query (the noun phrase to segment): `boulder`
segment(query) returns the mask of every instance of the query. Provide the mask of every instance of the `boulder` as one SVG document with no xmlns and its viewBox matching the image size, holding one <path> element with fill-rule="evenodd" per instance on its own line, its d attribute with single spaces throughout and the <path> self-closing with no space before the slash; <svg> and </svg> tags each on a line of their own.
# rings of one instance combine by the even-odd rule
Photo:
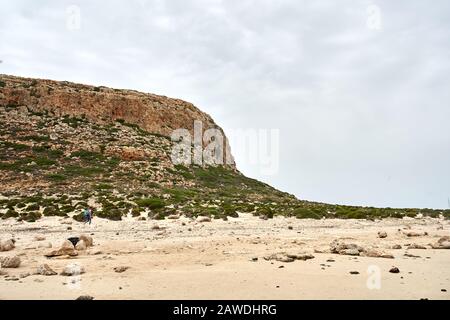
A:
<svg viewBox="0 0 450 320">
<path fill-rule="evenodd" d="M 445 237 L 441 237 L 437 242 L 438 243 L 432 244 L 432 248 L 435 249 L 450 249 L 450 236 L 443 236 Z"/>
<path fill-rule="evenodd" d="M 37 268 L 36 273 L 38 275 L 50 276 L 57 275 L 57 272 L 56 272 L 52 269 L 46 264 L 42 264 Z"/>
<path fill-rule="evenodd" d="M 0 259 L 0 263 L 2 268 L 17 268 L 19 267 L 21 263 L 21 259 L 17 256 L 14 256 L 10 257 L 1 257 Z"/>
<path fill-rule="evenodd" d="M 398 244 L 395 245 L 394 246 L 393 244 L 392 249 L 397 249 L 395 250 L 402 249 L 402 246 Z"/>
<path fill-rule="evenodd" d="M 76 263 L 72 264 L 70 264 L 65 267 L 61 273 L 61 275 L 66 276 L 76 276 L 85 273 L 85 268 L 80 265 Z"/>
<path fill-rule="evenodd" d="M 76 244 L 75 249 L 78 251 L 83 251 L 87 249 L 87 246 L 84 240 L 81 240 Z"/>
<path fill-rule="evenodd" d="M 14 249 L 15 247 L 15 241 L 14 239 L 10 239 L 5 241 L 0 241 L 0 252 L 3 251 L 10 251 Z"/>
<path fill-rule="evenodd" d="M 65 240 L 61 245 L 60 249 L 65 250 L 69 250 L 74 249 L 74 246 L 72 242 L 68 240 Z"/>
<path fill-rule="evenodd" d="M 330 252 L 345 255 L 358 255 L 361 253 L 360 252 L 364 251 L 364 248 L 353 243 L 347 244 L 338 240 L 334 240 L 330 245 Z"/>
<path fill-rule="evenodd" d="M 94 243 L 93 240 L 94 239 L 90 236 L 84 235 L 80 235 L 80 242 L 82 239 L 85 243 L 87 247 L 92 247 Z"/>
<path fill-rule="evenodd" d="M 378 237 L 381 238 L 386 238 L 387 237 L 387 233 L 384 231 L 379 231 L 378 233 Z"/>
<path fill-rule="evenodd" d="M 63 256 L 65 255 L 72 256 L 76 256 L 79 254 L 78 253 L 75 249 L 71 241 L 67 240 L 65 240 L 62 244 L 59 250 L 54 250 L 44 255 L 47 257 Z"/>
</svg>

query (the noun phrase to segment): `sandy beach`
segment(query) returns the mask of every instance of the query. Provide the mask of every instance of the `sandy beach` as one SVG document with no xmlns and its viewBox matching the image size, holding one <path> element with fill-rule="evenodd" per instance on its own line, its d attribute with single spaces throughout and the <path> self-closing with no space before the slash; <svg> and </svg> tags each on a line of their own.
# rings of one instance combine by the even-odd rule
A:
<svg viewBox="0 0 450 320">
<path fill-rule="evenodd" d="M 0 253 L 0 257 L 19 256 L 21 261 L 19 268 L 2 268 L 0 279 L 0 299 L 75 299 L 83 294 L 99 299 L 446 299 L 450 299 L 450 250 L 431 248 L 441 237 L 450 235 L 450 220 L 431 218 L 386 219 L 377 221 L 359 220 L 319 220 L 278 217 L 266 221 L 248 214 L 241 214 L 238 218 L 201 222 L 187 218 L 140 221 L 130 217 L 118 222 L 95 218 L 91 226 L 68 219 L 47 216 L 34 223 L 20 222 L 10 219 L 2 221 L 0 228 L 0 240 L 15 239 L 14 250 Z M 78 252 L 77 256 L 44 257 L 46 253 L 59 247 L 68 237 L 76 237 L 82 234 L 90 235 L 94 242 L 93 246 Z M 334 240 L 358 245 L 367 250 L 382 253 L 388 257 L 373 257 L 332 253 L 329 246 Z M 86 270 L 82 275 L 64 276 L 59 273 L 67 266 L 74 263 Z M 51 276 L 36 274 L 36 269 L 45 263 L 58 274 Z M 285 256 L 299 256 L 293 262 Z M 388 235 L 383 239 L 379 235 L 380 230 Z M 399 273 L 390 272 L 393 267 L 398 267 Z M 426 249 L 413 249 L 409 247 L 422 247 Z"/>
</svg>

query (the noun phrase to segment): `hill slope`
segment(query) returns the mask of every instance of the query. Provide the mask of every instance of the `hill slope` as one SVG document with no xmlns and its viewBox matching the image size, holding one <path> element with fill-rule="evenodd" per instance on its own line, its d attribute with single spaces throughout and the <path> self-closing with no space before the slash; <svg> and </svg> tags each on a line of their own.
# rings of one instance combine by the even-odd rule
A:
<svg viewBox="0 0 450 320">
<path fill-rule="evenodd" d="M 266 184 L 246 177 L 236 170 L 234 162 L 229 165 L 208 167 L 173 165 L 170 157 L 173 144 L 169 136 L 174 129 L 185 128 L 192 132 L 194 119 L 204 122 L 204 129 L 213 128 L 221 130 L 210 117 L 191 104 L 180 100 L 127 90 L 120 90 L 55 81 L 23 78 L 0 75 L 0 217 L 13 218 L 32 222 L 44 215 L 72 216 L 79 220 L 81 209 L 89 204 L 97 207 L 97 216 L 118 220 L 128 214 L 144 219 L 148 217 L 160 219 L 172 214 L 208 215 L 218 219 L 236 215 L 240 212 L 251 212 L 266 218 L 278 214 L 308 218 L 335 217 L 353 218 L 414 216 L 419 213 L 436 216 L 442 214 L 449 216 L 449 210 L 445 211 L 422 209 L 379 209 L 322 204 L 298 200 L 293 196 L 275 189 Z"/>
</svg>

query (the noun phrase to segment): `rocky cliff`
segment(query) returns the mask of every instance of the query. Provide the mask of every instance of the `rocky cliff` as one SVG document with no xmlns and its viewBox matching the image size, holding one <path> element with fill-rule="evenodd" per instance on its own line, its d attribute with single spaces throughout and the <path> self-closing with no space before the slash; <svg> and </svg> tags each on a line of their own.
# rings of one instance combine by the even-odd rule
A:
<svg viewBox="0 0 450 320">
<path fill-rule="evenodd" d="M 174 142 L 168 137 L 174 129 L 184 128 L 192 131 L 194 120 L 202 121 L 203 129 L 218 128 L 212 119 L 189 103 L 179 100 L 127 90 L 120 90 L 45 80 L 29 79 L 1 75 L 0 80 L 0 218 L 5 219 L 17 219 L 21 223 L 32 222 L 44 215 L 79 220 L 82 209 L 88 206 L 96 207 L 96 217 L 121 220 L 124 215 L 142 220 L 184 215 L 193 217 L 199 215 L 225 219 L 230 216 L 235 217 L 242 212 L 248 212 L 266 219 L 277 215 L 294 216 L 300 218 L 342 217 L 347 218 L 370 218 L 414 216 L 419 213 L 435 216 L 442 214 L 450 218 L 450 210 L 406 209 L 386 209 L 333 205 L 303 201 L 263 183 L 245 176 L 235 169 L 234 162 L 230 165 L 208 166 L 174 164 L 171 158 Z"/>
<path fill-rule="evenodd" d="M 184 101 L 148 93 L 144 93 L 132 90 L 122 90 L 103 87 L 97 87 L 63 81 L 57 81 L 25 78 L 5 75 L 0 75 L 0 105 L 21 107 L 25 107 L 31 112 L 48 112 L 57 117 L 67 116 L 86 119 L 91 122 L 103 125 L 121 121 L 132 125 L 136 125 L 146 132 L 169 136 L 177 129 L 188 129 L 193 135 L 194 121 L 201 121 L 203 131 L 213 128 L 220 130 L 225 138 L 224 155 L 224 162 L 234 167 L 234 161 L 226 162 L 226 152 L 231 152 L 224 132 L 213 120 L 209 115 L 201 111 L 192 104 Z"/>
</svg>

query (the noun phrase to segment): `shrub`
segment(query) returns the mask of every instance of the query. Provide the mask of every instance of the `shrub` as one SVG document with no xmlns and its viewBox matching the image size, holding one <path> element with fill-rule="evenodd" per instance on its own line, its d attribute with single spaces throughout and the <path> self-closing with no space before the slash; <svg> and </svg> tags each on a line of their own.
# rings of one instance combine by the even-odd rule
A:
<svg viewBox="0 0 450 320">
<path fill-rule="evenodd" d="M 113 186 L 109 184 L 105 183 L 101 183 L 95 186 L 96 191 L 97 190 L 109 190 L 113 188 Z"/>
<path fill-rule="evenodd" d="M 313 219 L 320 219 L 322 216 L 312 210 L 308 208 L 297 208 L 291 213 L 295 216 L 300 219 L 308 219 L 306 218 Z"/>
<path fill-rule="evenodd" d="M 21 214 L 20 216 L 20 220 L 23 220 L 29 222 L 34 222 L 42 217 L 42 216 L 39 212 L 35 211 L 30 211 L 32 212 L 26 212 Z"/>
<path fill-rule="evenodd" d="M 49 206 L 44 209 L 43 214 L 45 216 L 67 216 L 67 214 L 63 212 L 61 212 L 59 208 L 55 206 Z"/>
<path fill-rule="evenodd" d="M 33 203 L 29 205 L 28 206 L 25 211 L 35 211 L 40 209 L 40 208 L 39 204 L 35 203 Z"/>
<path fill-rule="evenodd" d="M 5 219 L 15 217 L 19 217 L 19 214 L 13 209 L 9 209 L 2 217 L 2 219 Z"/>
<path fill-rule="evenodd" d="M 61 174 L 48 174 L 50 175 L 46 175 L 46 178 L 51 181 L 56 182 L 61 182 L 66 180 L 67 178 L 67 177 Z"/>
<path fill-rule="evenodd" d="M 144 198 L 146 199 L 141 199 L 136 201 L 136 203 L 138 206 L 148 208 L 153 210 L 158 209 L 160 209 L 166 206 L 166 204 L 163 199 L 157 198 Z"/>
</svg>

